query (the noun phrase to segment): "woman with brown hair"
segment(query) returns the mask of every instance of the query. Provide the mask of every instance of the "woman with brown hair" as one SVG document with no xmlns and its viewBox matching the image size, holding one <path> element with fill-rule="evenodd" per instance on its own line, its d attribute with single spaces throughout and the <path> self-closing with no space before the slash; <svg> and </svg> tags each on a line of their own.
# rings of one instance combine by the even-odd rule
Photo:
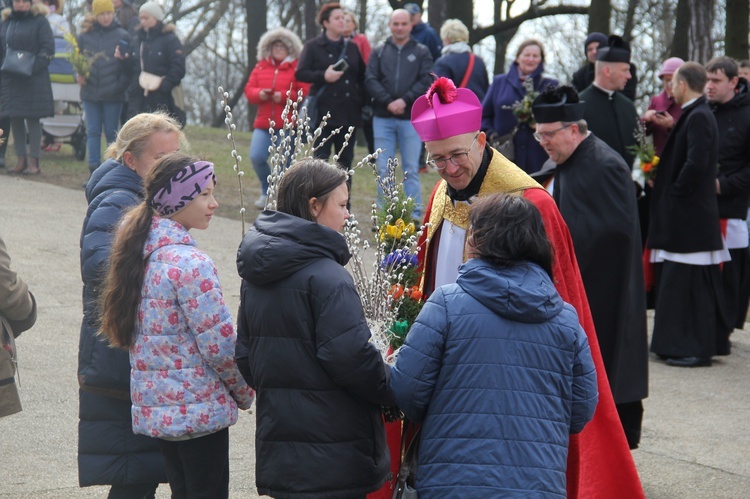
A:
<svg viewBox="0 0 750 499">
<path fill-rule="evenodd" d="M 230 312 L 224 301 L 215 266 L 210 258 L 198 248 L 189 230 L 206 230 L 218 205 L 214 197 L 215 177 L 212 163 L 179 152 L 163 156 L 145 178 L 145 199 L 122 218 L 116 233 L 101 300 L 101 331 L 111 345 L 130 352 L 130 385 L 133 433 L 156 438 L 163 455 L 172 494 L 176 498 L 199 497 L 229 498 L 229 427 L 238 420 L 238 408 L 249 409 L 254 395 L 238 371 L 234 358 L 236 336 Z"/>
<path fill-rule="evenodd" d="M 369 341 L 371 335 L 354 282 L 344 266 L 351 256 L 340 231 L 348 218 L 346 172 L 320 159 L 304 159 L 286 171 L 278 187 L 278 211 L 267 210 L 260 214 L 240 245 L 237 261 L 239 274 L 243 278 L 238 326 L 237 361 L 243 376 L 258 393 L 256 439 L 256 485 L 260 494 L 278 497 L 364 498 L 367 493 L 379 489 L 388 478 L 390 462 L 381 413 L 381 405 L 391 405 L 388 383 L 389 371 L 377 349 Z"/>
<path fill-rule="evenodd" d="M 328 160 L 332 146 L 336 155 L 341 150 L 348 127 L 361 127 L 361 110 L 364 103 L 364 85 L 365 63 L 356 44 L 351 42 L 345 37 L 346 25 L 344 10 L 339 3 L 326 3 L 320 9 L 317 19 L 318 23 L 323 29 L 320 35 L 306 42 L 300 56 L 296 74 L 297 80 L 311 83 L 310 95 L 317 98 L 317 119 L 311 125 L 313 129 L 319 125 L 322 118 L 328 112 L 331 116 L 321 137 L 326 137 L 334 128 L 343 127 L 342 131 L 317 149 L 315 157 Z M 347 146 L 337 161 L 347 170 L 351 168 L 354 153 L 355 135 L 352 135 Z"/>
</svg>

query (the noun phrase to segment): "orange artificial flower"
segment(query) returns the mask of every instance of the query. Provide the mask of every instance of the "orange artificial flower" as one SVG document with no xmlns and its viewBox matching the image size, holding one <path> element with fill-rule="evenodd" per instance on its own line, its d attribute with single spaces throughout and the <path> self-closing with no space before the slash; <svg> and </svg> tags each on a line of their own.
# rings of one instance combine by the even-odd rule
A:
<svg viewBox="0 0 750 499">
<path fill-rule="evenodd" d="M 641 165 L 641 169 L 644 173 L 648 173 L 652 171 L 653 167 L 653 164 L 649 162 L 650 163 L 645 163 Z"/>
<path fill-rule="evenodd" d="M 394 299 L 397 300 L 401 298 L 403 296 L 404 292 L 404 287 L 399 284 L 395 284 L 391 286 L 390 292 Z"/>
</svg>

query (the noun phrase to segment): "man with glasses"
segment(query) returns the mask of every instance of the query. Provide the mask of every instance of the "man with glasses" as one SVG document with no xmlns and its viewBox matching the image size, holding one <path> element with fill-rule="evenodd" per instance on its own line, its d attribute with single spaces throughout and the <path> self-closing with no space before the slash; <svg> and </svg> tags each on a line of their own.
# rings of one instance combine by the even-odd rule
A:
<svg viewBox="0 0 750 499">
<path fill-rule="evenodd" d="M 648 396 L 648 355 L 646 307 L 641 238 L 635 190 L 628 167 L 617 152 L 589 131 L 583 116 L 585 105 L 571 85 L 544 91 L 535 99 L 532 108 L 537 124 L 535 136 L 556 166 L 551 172 L 551 179 L 547 184 L 563 217 L 568 224 L 592 314 L 603 361 L 621 422 L 631 450 L 638 447 L 641 433 L 643 410 L 642 400 Z"/>
<path fill-rule="evenodd" d="M 423 269 L 423 290 L 428 296 L 437 286 L 455 282 L 459 266 L 467 259 L 464 250 L 470 205 L 477 198 L 500 192 L 521 195 L 533 202 L 540 211 L 555 254 L 553 277 L 558 291 L 565 301 L 574 306 L 591 345 L 599 382 L 599 404 L 593 420 L 579 436 L 572 435 L 569 451 L 567 479 L 569 497 L 643 497 L 643 492 L 627 442 L 622 431 L 606 377 L 590 312 L 568 229 L 551 196 L 535 181 L 522 170 L 487 145 L 485 133 L 480 132 L 482 109 L 480 101 L 469 89 L 457 88 L 448 78 L 439 78 L 425 95 L 416 100 L 411 112 L 412 121 L 442 179 L 434 188 L 424 220 L 429 223 L 421 245 L 420 261 Z"/>
</svg>

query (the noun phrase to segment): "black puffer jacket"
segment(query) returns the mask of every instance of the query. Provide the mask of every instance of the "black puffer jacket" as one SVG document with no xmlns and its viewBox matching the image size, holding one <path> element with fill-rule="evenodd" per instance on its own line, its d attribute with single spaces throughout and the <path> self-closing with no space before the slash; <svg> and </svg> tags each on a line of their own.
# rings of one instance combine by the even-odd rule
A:
<svg viewBox="0 0 750 499">
<path fill-rule="evenodd" d="M 102 102 L 117 102 L 125 100 L 125 94 L 131 77 L 128 72 L 128 64 L 124 60 L 119 60 L 114 57 L 115 49 L 121 39 L 130 42 L 130 35 L 114 20 L 109 26 L 105 27 L 95 21 L 79 36 L 78 41 L 79 49 L 94 58 L 86 84 L 81 87 L 81 99 L 85 101 Z"/>
<path fill-rule="evenodd" d="M 352 278 L 343 266 L 350 258 L 343 236 L 328 228 L 281 212 L 265 211 L 260 215 L 240 246 L 237 261 L 239 274 L 243 279 L 238 329 L 237 362 L 246 380 L 257 392 L 256 482 L 259 493 L 277 498 L 298 497 L 328 499 L 357 497 L 378 489 L 387 479 L 390 463 L 379 405 L 393 403 L 388 390 L 390 371 L 373 345 L 368 342 L 370 334 Z"/>
<path fill-rule="evenodd" d="M 13 49 L 28 51 L 35 54 L 35 63 L 31 77 L 5 73 L 0 76 L 0 105 L 4 116 L 10 117 L 39 118 L 53 116 L 54 112 L 52 94 L 48 66 L 54 55 L 55 49 L 53 34 L 46 16 L 48 9 L 42 4 L 34 4 L 28 12 L 19 12 L 6 9 L 2 11 L 3 24 L 0 28 L 0 59 L 4 60 L 7 46 Z"/>
<path fill-rule="evenodd" d="M 86 196 L 89 204 L 81 235 L 81 271 L 83 283 L 83 318 L 80 334 L 78 365 L 79 394 L 78 457 L 79 484 L 83 486 L 166 482 L 166 473 L 157 441 L 149 437 L 134 434 L 131 425 L 130 368 L 129 354 L 126 350 L 111 348 L 103 337 L 98 336 L 96 300 L 107 267 L 113 235 L 113 229 L 127 209 L 140 202 L 142 198 L 142 181 L 136 173 L 111 158 L 94 171 L 86 189 Z"/>
<path fill-rule="evenodd" d="M 144 112 L 151 112 L 161 109 L 174 113 L 174 102 L 172 96 L 172 89 L 180 84 L 186 73 L 185 58 L 183 46 L 176 34 L 174 24 L 165 25 L 159 22 L 155 27 L 147 31 L 142 28 L 137 30 L 137 36 L 133 38 L 128 50 L 128 58 L 133 79 L 129 88 L 128 117 Z M 144 89 L 138 84 L 138 77 L 141 71 L 141 47 L 143 56 L 143 70 L 155 75 L 164 77 L 160 88 L 144 97 Z"/>
<path fill-rule="evenodd" d="M 718 177 L 720 192 L 718 196 L 720 218 L 746 219 L 750 197 L 750 94 L 747 83 L 743 78 L 739 86 L 739 92 L 728 102 L 724 104 L 710 104 L 718 125 L 720 142 L 719 151 L 719 168 Z"/>
</svg>

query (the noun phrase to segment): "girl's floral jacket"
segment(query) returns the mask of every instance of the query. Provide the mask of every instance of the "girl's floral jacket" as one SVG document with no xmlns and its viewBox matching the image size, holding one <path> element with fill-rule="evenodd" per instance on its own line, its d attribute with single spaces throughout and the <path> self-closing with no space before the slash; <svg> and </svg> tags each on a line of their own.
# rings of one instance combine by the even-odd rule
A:
<svg viewBox="0 0 750 499">
<path fill-rule="evenodd" d="M 139 329 L 135 343 L 130 350 L 132 415 L 134 433 L 157 437 L 179 437 L 187 434 L 211 432 L 225 428 L 236 423 L 239 408 L 248 409 L 255 393 L 244 381 L 234 361 L 236 334 L 229 311 L 224 301 L 215 266 L 210 258 L 195 247 L 195 241 L 183 226 L 169 219 L 155 217 L 143 251 L 147 262 L 138 319 Z"/>
</svg>

